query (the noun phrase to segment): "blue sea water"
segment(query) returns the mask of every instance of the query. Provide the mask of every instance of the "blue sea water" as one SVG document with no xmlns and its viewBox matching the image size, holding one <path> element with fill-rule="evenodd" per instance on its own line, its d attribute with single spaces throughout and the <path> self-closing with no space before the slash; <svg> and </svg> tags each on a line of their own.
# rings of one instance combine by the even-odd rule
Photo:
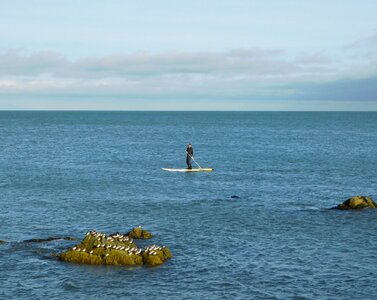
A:
<svg viewBox="0 0 377 300">
<path fill-rule="evenodd" d="M 168 112 L 2 112 L 0 117 L 0 239 L 8 242 L 0 245 L 0 299 L 375 299 L 377 295 L 375 280 L 377 273 L 377 214 L 374 210 L 352 211 L 328 210 L 351 196 L 362 194 L 377 198 L 377 112 Z M 156 235 L 150 243 L 167 245 L 175 256 L 161 267 L 143 268 L 74 265 L 56 260 L 51 254 L 63 251 L 77 242 L 61 240 L 43 243 L 25 243 L 26 239 L 65 236 L 82 238 L 86 231 L 93 229 L 105 232 L 125 232 L 139 224 Z M 161 171 L 162 167 L 185 168 L 185 147 L 190 141 L 193 145 L 196 159 L 201 166 L 215 168 L 213 173 L 172 173 Z"/>
</svg>

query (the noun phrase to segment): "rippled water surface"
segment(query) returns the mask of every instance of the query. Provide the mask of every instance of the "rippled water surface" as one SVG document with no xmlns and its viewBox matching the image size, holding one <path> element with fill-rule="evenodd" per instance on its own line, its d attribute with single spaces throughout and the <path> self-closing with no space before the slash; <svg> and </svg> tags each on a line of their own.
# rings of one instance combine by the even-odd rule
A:
<svg viewBox="0 0 377 300">
<path fill-rule="evenodd" d="M 375 281 L 377 273 L 377 214 L 373 209 L 355 212 L 327 210 L 354 195 L 367 195 L 377 199 L 377 113 L 325 113 L 125 112 L 0 112 L 0 239 L 8 242 L 0 245 L 0 298 L 74 299 L 375 299 L 377 292 Z M 75 265 L 61 262 L 50 256 L 76 244 L 72 241 L 59 240 L 43 243 L 25 243 L 26 239 L 65 236 L 82 238 L 86 231 L 125 232 L 139 224 L 156 235 L 151 243 L 166 244 L 175 257 L 162 266 L 154 268 L 136 268 Z M 201 166 L 216 168 L 213 173 L 172 173 L 161 171 L 162 167 L 185 167 L 185 145 L 193 143 L 196 158 Z"/>
</svg>

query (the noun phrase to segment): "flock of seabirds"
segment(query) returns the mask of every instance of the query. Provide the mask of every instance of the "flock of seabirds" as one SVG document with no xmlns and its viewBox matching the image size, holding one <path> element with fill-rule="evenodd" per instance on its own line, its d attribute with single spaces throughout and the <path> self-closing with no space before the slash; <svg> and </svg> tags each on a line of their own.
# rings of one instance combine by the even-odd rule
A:
<svg viewBox="0 0 377 300">
<path fill-rule="evenodd" d="M 97 244 L 93 248 L 102 248 L 106 250 L 111 249 L 115 250 L 126 251 L 130 255 L 138 255 L 144 253 L 148 255 L 153 255 L 151 256 L 158 255 L 156 251 L 163 250 L 167 246 L 162 246 L 152 245 L 147 247 L 143 250 L 137 247 L 125 246 L 109 245 L 105 242 L 126 242 L 133 243 L 133 239 L 125 235 L 119 234 L 120 233 L 111 234 L 107 236 L 106 234 L 97 232 L 93 230 L 86 233 L 86 236 L 91 236 L 96 238 Z M 87 252 L 87 248 L 80 248 L 76 246 L 70 249 L 73 251 L 82 252 L 86 252 L 93 255 L 93 250 Z M 107 252 L 104 256 L 110 256 Z M 138 227 L 141 228 L 141 226 Z"/>
</svg>

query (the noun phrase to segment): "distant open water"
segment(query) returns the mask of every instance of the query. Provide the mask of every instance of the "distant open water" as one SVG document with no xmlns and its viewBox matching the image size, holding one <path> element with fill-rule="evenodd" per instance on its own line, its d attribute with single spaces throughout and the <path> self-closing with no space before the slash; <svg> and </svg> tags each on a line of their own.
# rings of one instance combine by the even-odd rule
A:
<svg viewBox="0 0 377 300">
<path fill-rule="evenodd" d="M 9 242 L 0 246 L 0 299 L 376 299 L 377 251 L 377 212 L 373 210 L 355 211 L 336 211 L 327 209 L 354 195 L 367 195 L 377 199 L 377 113 L 215 112 L 0 112 L 0 238 Z M 105 232 L 126 232 L 138 224 L 155 234 L 155 238 L 148 243 L 164 244 L 170 248 L 174 257 L 164 265 L 154 268 L 137 268 L 76 265 L 57 261 L 50 254 L 63 251 L 77 242 L 57 241 L 46 243 L 24 243 L 26 239 L 59 236 L 83 237 L 86 231 L 93 229 Z M 185 147 L 190 141 L 193 145 L 196 159 L 202 167 L 214 167 L 213 173 L 172 173 L 161 171 L 162 167 L 185 167 Z"/>
</svg>

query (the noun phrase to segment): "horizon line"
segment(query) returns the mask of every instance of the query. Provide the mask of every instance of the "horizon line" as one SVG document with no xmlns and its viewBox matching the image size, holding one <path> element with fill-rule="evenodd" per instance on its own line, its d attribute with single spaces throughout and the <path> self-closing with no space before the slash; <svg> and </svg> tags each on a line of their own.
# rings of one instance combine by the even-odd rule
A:
<svg viewBox="0 0 377 300">
<path fill-rule="evenodd" d="M 377 112 L 377 110 L 152 110 L 130 110 L 124 109 L 124 110 L 90 109 L 0 109 L 0 112 Z"/>
</svg>

